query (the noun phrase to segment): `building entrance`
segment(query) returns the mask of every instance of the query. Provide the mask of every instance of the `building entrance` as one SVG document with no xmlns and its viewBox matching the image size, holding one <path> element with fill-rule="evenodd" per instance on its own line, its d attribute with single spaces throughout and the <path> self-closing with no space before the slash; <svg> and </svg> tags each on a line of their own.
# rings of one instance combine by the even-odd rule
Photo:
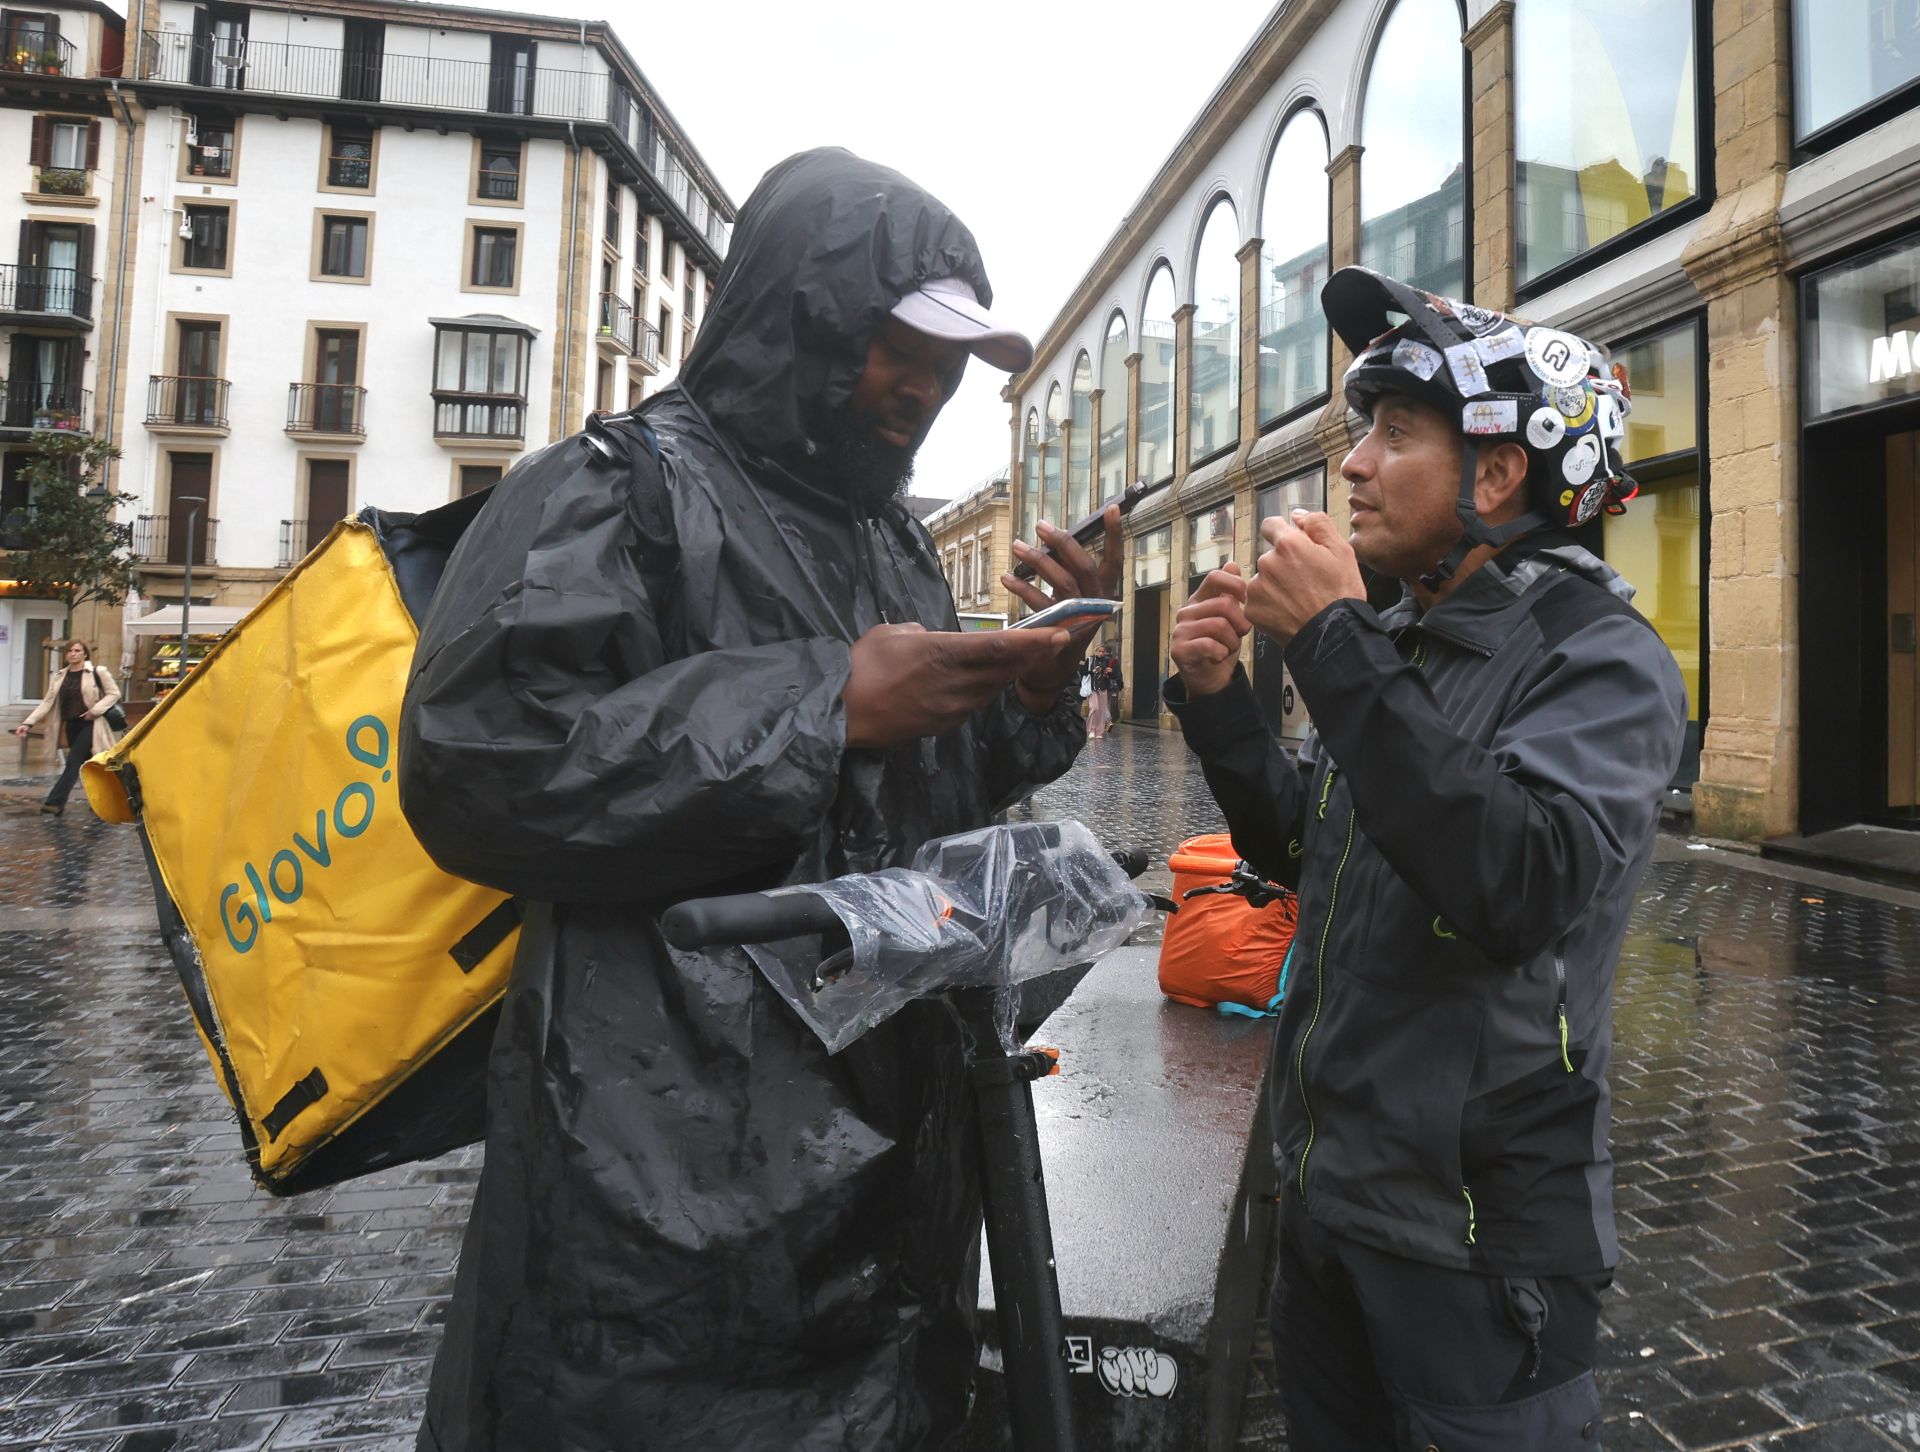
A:
<svg viewBox="0 0 1920 1452">
<path fill-rule="evenodd" d="M 1886 438 L 1884 446 L 1886 515 L 1886 609 L 1884 666 L 1886 677 L 1886 809 L 1891 817 L 1920 821 L 1920 650 L 1916 638 L 1916 622 L 1920 620 L 1920 432 L 1902 432 Z"/>
</svg>

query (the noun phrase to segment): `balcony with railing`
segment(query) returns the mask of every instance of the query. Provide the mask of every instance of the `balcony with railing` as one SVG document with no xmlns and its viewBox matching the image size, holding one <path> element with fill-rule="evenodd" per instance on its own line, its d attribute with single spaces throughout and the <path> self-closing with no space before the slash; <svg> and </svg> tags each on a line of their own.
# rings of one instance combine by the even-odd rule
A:
<svg viewBox="0 0 1920 1452">
<path fill-rule="evenodd" d="M 145 426 L 156 432 L 202 434 L 225 436 L 230 432 L 228 418 L 229 380 L 215 377 L 171 375 L 151 375 Z"/>
<path fill-rule="evenodd" d="M 657 373 L 662 365 L 660 355 L 660 332 L 655 324 L 636 319 L 637 324 L 634 350 L 630 360 L 631 365 L 647 373 Z"/>
<path fill-rule="evenodd" d="M 63 382 L 53 382 L 29 378 L 16 378 L 0 382 L 0 431 L 19 433 L 49 431 L 90 433 L 92 397 L 91 391 Z"/>
<path fill-rule="evenodd" d="M 184 566 L 188 562 L 188 548 L 192 549 L 191 562 L 196 568 L 216 563 L 217 520 L 196 514 L 184 517 L 161 515 L 138 516 L 133 523 L 132 556 L 136 564 Z"/>
<path fill-rule="evenodd" d="M 79 74 L 77 50 L 73 43 L 59 36 L 20 26 L 16 22 L 0 36 L 0 75 L 15 74 L 58 76 L 73 76 Z"/>
<path fill-rule="evenodd" d="M 596 340 L 603 352 L 613 356 L 636 352 L 636 319 L 629 303 L 616 295 L 603 292 L 598 297 Z"/>
<path fill-rule="evenodd" d="M 317 436 L 339 441 L 364 437 L 366 388 L 356 385 L 325 383 L 294 383 L 289 386 L 288 414 L 285 432 L 298 436 Z"/>
<path fill-rule="evenodd" d="M 16 317 L 31 318 L 35 326 L 71 325 L 90 329 L 93 319 L 91 279 L 74 268 L 0 264 L 0 323 Z"/>
<path fill-rule="evenodd" d="M 518 444 L 524 440 L 527 403 L 523 396 L 453 391 L 436 389 L 432 395 L 434 402 L 434 434 L 437 439 L 479 443 Z"/>
<path fill-rule="evenodd" d="M 324 539 L 337 520 L 306 518 L 280 521 L 277 568 L 288 569 L 305 558 L 312 546 Z"/>
</svg>

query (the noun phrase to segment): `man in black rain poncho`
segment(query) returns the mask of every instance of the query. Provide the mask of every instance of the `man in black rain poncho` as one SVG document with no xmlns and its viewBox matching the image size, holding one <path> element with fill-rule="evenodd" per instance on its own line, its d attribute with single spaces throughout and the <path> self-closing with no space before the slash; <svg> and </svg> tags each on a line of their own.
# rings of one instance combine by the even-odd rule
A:
<svg viewBox="0 0 1920 1452">
<path fill-rule="evenodd" d="M 701 1448 L 729 1452 L 937 1447 L 965 1421 L 973 1364 L 980 1202 L 961 1027 L 945 1000 L 914 1003 L 833 1058 L 736 949 L 684 954 L 665 947 L 655 917 L 670 901 L 901 865 L 925 839 L 983 826 L 993 811 L 1067 770 L 1085 739 L 1072 688 L 1085 638 L 1038 631 L 956 636 L 957 618 L 928 536 L 895 497 L 913 454 L 972 351 L 1009 369 L 1027 366 L 1032 348 L 985 317 L 990 291 L 973 237 L 954 215 L 902 176 L 839 151 L 814 151 L 775 167 L 743 208 L 728 264 L 679 383 L 639 409 L 660 461 L 624 416 L 533 456 L 504 481 L 449 563 L 422 633 L 401 726 L 401 798 L 410 823 L 442 867 L 525 898 L 529 911 L 491 1062 L 486 1157 L 419 1442 L 435 1452 Z M 1111 594 L 1119 560 L 1117 511 L 1109 511 L 1105 572 L 1062 532 L 1042 576 L 1060 594 Z"/>
</svg>

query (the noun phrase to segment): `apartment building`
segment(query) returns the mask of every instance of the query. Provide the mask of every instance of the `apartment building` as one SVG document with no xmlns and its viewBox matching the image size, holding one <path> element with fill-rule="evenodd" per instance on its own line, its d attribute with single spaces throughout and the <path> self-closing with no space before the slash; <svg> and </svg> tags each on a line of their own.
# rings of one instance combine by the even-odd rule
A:
<svg viewBox="0 0 1920 1452">
<path fill-rule="evenodd" d="M 591 411 L 624 409 L 672 381 L 703 316 L 730 239 L 734 203 L 608 25 L 448 5 L 354 0 L 228 4 L 138 0 L 93 104 L 109 126 L 108 100 L 122 102 L 133 181 L 115 214 L 108 293 L 123 294 L 117 378 L 102 382 L 95 426 L 125 450 L 113 484 L 137 497 L 129 522 L 139 590 L 128 618 L 179 605 L 190 567 L 196 630 L 220 630 L 243 614 L 340 519 L 364 505 L 421 511 L 490 485 L 521 455 L 576 431 Z M 63 164 L 96 155 L 94 133 L 35 124 L 31 145 Z M 84 393 L 94 373 L 58 350 L 58 329 L 36 314 L 59 386 Z M 70 226 L 31 244 L 79 274 Z M 135 669 L 135 700 L 156 682 L 144 665 Z M 32 682 L 7 676 L 14 698 Z M 29 154 L 23 119 L 16 154 Z"/>
<path fill-rule="evenodd" d="M 994 629 L 1006 625 L 1014 603 L 999 577 L 1011 567 L 1011 495 L 1008 471 L 1003 468 L 950 502 L 944 502 L 921 520 L 932 535 L 943 572 L 952 591 L 963 629 Z"/>
<path fill-rule="evenodd" d="M 1619 567 L 1683 671 L 1693 714 L 1680 778 L 1706 835 L 1761 840 L 1857 823 L 1920 825 L 1920 586 L 1920 7 L 1874 0 L 1664 0 L 1598 9 L 1570 0 L 1289 0 L 1274 7 L 1044 333 L 1032 369 L 1011 384 L 1016 518 L 1075 517 L 1137 477 L 1159 487 L 1129 516 L 1125 644 L 1132 716 L 1158 722 L 1169 622 L 1191 586 L 1228 556 L 1252 564 L 1261 520 L 1302 505 L 1347 515 L 1340 463 L 1357 433 L 1337 386 L 1349 359 L 1320 314 L 1317 292 L 1331 269 L 1358 261 L 1451 295 L 1573 329 L 1610 347 L 1632 374 L 1628 459 L 1643 493 L 1625 515 L 1588 526 L 1582 541 Z M 1254 685 L 1284 735 L 1307 729 L 1278 652 L 1259 641 L 1248 647 Z"/>
<path fill-rule="evenodd" d="M 34 502 L 21 470 L 35 429 L 91 431 L 111 401 L 116 331 L 126 300 L 116 281 L 121 219 L 128 207 L 121 184 L 132 121 L 113 86 L 122 64 L 123 28 L 119 14 L 92 0 L 74 0 L 51 8 L 0 9 L 0 161 L 9 179 L 0 188 L 0 236 L 18 237 L 15 256 L 0 269 L 0 526 L 0 707 L 44 693 L 51 644 L 65 627 L 64 607 L 29 597 L 7 574 L 4 552 L 29 517 Z M 117 612 L 81 608 L 74 628 L 91 634 L 117 625 Z"/>
</svg>

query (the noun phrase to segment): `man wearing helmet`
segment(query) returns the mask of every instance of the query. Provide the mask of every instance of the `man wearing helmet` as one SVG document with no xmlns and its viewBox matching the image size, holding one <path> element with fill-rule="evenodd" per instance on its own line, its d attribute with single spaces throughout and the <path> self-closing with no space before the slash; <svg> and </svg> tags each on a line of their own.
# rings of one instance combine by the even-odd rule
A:
<svg viewBox="0 0 1920 1452">
<path fill-rule="evenodd" d="M 1599 1297 L 1619 1259 L 1608 1149 L 1612 974 L 1634 896 L 1652 851 L 1660 797 L 1678 762 L 1687 710 L 1673 657 L 1629 603 L 1632 587 L 1564 533 L 1633 497 L 1619 458 L 1631 382 L 1583 339 L 1416 290 L 1361 268 L 1344 268 L 1322 292 L 1328 321 L 1356 353 L 1344 391 L 1369 428 L 1342 464 L 1353 512 L 1349 540 L 1321 513 L 1265 522 L 1258 571 L 1215 570 L 1177 617 L 1167 695 L 1246 859 L 1300 891 L 1301 911 L 1269 1081 L 1283 1191 L 1275 1327 L 1294 1452 L 1446 1447 L 1451 1452 L 1595 1447 L 1601 1432 L 1594 1366 Z M 1276 639 L 1316 727 L 1297 753 L 1282 749 L 1263 720 L 1237 654 L 1251 628 Z M 1367 605 L 1360 564 L 1404 581 L 1402 601 L 1382 613 Z"/>
</svg>

